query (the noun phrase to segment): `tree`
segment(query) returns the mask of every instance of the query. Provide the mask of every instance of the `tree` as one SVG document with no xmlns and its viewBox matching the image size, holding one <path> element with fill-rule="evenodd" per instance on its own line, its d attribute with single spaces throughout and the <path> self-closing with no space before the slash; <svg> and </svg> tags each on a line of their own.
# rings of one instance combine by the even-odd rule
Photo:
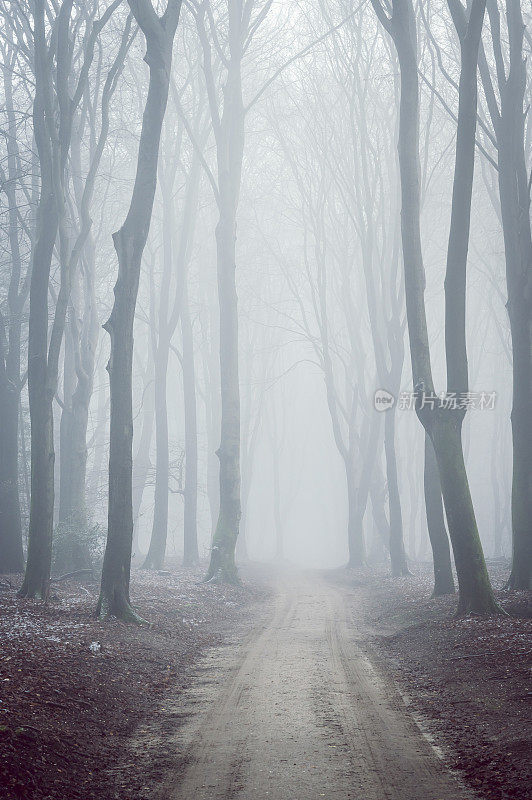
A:
<svg viewBox="0 0 532 800">
<path fill-rule="evenodd" d="M 141 130 L 134 187 L 126 220 L 113 239 L 118 261 L 118 275 L 114 290 L 114 302 L 110 317 L 104 326 L 111 338 L 111 354 L 108 366 L 111 396 L 108 531 L 102 574 L 101 588 L 96 613 L 103 617 L 112 614 L 126 620 L 139 622 L 139 618 L 131 606 L 129 592 L 133 523 L 132 500 L 132 441 L 133 437 L 132 394 L 133 327 L 142 256 L 149 232 L 156 186 L 160 138 L 168 98 L 173 45 L 181 8 L 181 0 L 168 0 L 164 15 L 158 16 L 150 0 L 128 0 L 128 4 L 147 41 L 145 60 L 149 68 L 149 83 Z"/>
<path fill-rule="evenodd" d="M 34 222 L 23 210 L 26 204 L 31 210 L 31 186 L 27 186 L 21 159 L 21 132 L 17 124 L 16 107 L 17 87 L 13 78 L 19 61 L 26 69 L 29 53 L 25 47 L 16 47 L 11 41 L 0 43 L 6 124 L 4 134 L 6 141 L 7 160 L 6 169 L 0 164 L 0 178 L 7 205 L 7 236 L 9 245 L 10 267 L 5 308 L 0 305 L 0 572 L 22 572 L 24 568 L 21 513 L 19 491 L 19 414 L 20 394 L 25 382 L 21 372 L 22 352 L 23 316 L 28 297 L 30 277 L 29 258 L 25 258 L 25 249 L 30 251 Z"/>
<path fill-rule="evenodd" d="M 217 453 L 220 464 L 220 500 L 218 520 L 214 534 L 206 580 L 238 581 L 235 552 L 241 514 L 240 483 L 240 411 L 238 345 L 238 317 L 236 283 L 236 222 L 240 195 L 245 135 L 245 116 L 251 105 L 245 106 L 242 89 L 242 64 L 244 56 L 256 32 L 266 17 L 272 4 L 272 0 L 265 0 L 261 3 L 256 0 L 227 0 L 227 17 L 224 26 L 227 30 L 226 53 L 222 48 L 217 32 L 210 0 L 193 1 L 199 37 L 203 51 L 205 78 L 213 131 L 216 145 L 217 181 L 203 160 L 216 199 L 219 213 L 216 234 L 220 343 L 221 410 L 220 443 Z M 221 113 L 214 72 L 212 50 L 208 28 L 218 57 L 225 71 L 225 84 L 223 88 L 223 107 Z"/>
<path fill-rule="evenodd" d="M 400 65 L 401 96 L 398 146 L 401 181 L 402 209 L 401 217 L 407 315 L 414 386 L 417 394 L 417 412 L 434 445 L 459 583 L 459 613 L 498 611 L 489 580 L 479 536 L 465 468 L 461 437 L 464 408 L 436 407 L 426 320 L 424 297 L 425 282 L 420 227 L 419 128 L 419 88 L 417 58 L 417 40 L 414 12 L 411 0 L 394 0 L 390 18 L 379 0 L 371 0 L 377 16 L 394 41 Z M 465 30 L 459 19 L 459 2 L 450 1 L 449 6 L 460 41 L 461 63 L 455 172 L 445 287 L 447 392 L 451 397 L 468 391 L 467 359 L 465 337 L 465 282 L 469 233 L 477 108 L 477 58 L 486 0 L 473 0 Z"/>
<path fill-rule="evenodd" d="M 100 87 L 100 81 L 94 81 L 94 86 L 87 86 L 86 92 L 92 89 L 94 98 L 84 97 L 85 109 L 73 129 L 71 149 L 73 195 L 78 219 L 78 230 L 73 244 L 69 267 L 72 286 L 69 305 L 68 323 L 65 337 L 64 388 L 61 417 L 60 460 L 60 488 L 59 521 L 72 523 L 83 528 L 88 523 L 86 505 L 87 433 L 90 403 L 93 390 L 95 362 L 99 331 L 96 291 L 96 244 L 92 231 L 91 209 L 96 181 L 110 126 L 110 104 L 124 66 L 125 59 L 137 31 L 131 32 L 131 15 L 124 27 L 118 51 Z M 82 159 L 81 146 L 85 136 L 89 142 L 89 163 L 86 178 L 82 181 Z M 96 105 L 98 97 L 101 122 L 98 130 Z M 96 75 L 101 79 L 103 70 L 100 63 Z M 102 53 L 100 48 L 99 59 L 101 63 Z"/>
<path fill-rule="evenodd" d="M 510 324 L 513 359 L 513 406 L 511 416 L 513 451 L 512 510 L 512 569 L 508 585 L 515 589 L 532 589 L 532 427 L 530 423 L 532 416 L 532 240 L 530 210 L 530 183 L 528 178 L 525 151 L 525 121 L 527 114 L 524 110 L 526 83 L 526 61 L 523 54 L 524 25 L 520 0 L 505 0 L 508 38 L 509 62 L 506 68 L 502 49 L 500 11 L 497 3 L 492 0 L 487 5 L 494 54 L 498 102 L 485 52 L 481 50 L 479 64 L 484 91 L 497 147 L 498 185 L 505 256 L 508 299 L 507 307 Z"/>
<path fill-rule="evenodd" d="M 71 246 L 67 222 L 67 168 L 74 116 L 83 95 L 93 58 L 96 39 L 121 0 L 115 0 L 98 21 L 85 20 L 91 30 L 84 40 L 81 64 L 72 95 L 70 90 L 74 48 L 72 42 L 79 24 L 72 20 L 73 0 L 64 0 L 57 12 L 54 37 L 47 41 L 45 0 L 35 0 L 33 26 L 35 89 L 33 108 L 34 135 L 38 151 L 41 183 L 31 273 L 28 353 L 28 380 L 31 426 L 31 500 L 26 571 L 19 596 L 47 598 L 49 590 L 54 502 L 54 453 L 52 403 L 57 390 L 58 378 L 58 365 L 70 293 L 71 268 L 75 253 Z M 50 333 L 48 315 L 49 280 L 56 238 L 59 242 L 60 285 Z"/>
<path fill-rule="evenodd" d="M 178 136 L 169 137 L 170 151 L 165 153 L 160 182 L 163 205 L 162 236 L 163 242 L 163 268 L 156 325 L 151 330 L 155 364 L 156 458 L 156 478 L 153 526 L 148 553 L 144 562 L 144 568 L 162 569 L 167 539 L 169 462 L 167 404 L 167 375 L 169 354 L 174 334 L 180 318 L 183 336 L 183 350 L 182 361 L 185 402 L 185 437 L 190 449 L 189 458 L 185 460 L 185 492 L 184 496 L 185 514 L 185 560 L 190 565 L 198 560 L 195 527 L 197 492 L 194 463 L 198 461 L 193 442 L 197 434 L 192 431 L 195 426 L 191 395 L 196 390 L 189 382 L 192 377 L 195 382 L 193 339 L 188 339 L 190 320 L 183 322 L 182 317 L 187 291 L 188 269 L 194 237 L 201 169 L 199 155 L 193 150 L 189 167 L 186 172 L 181 224 L 179 228 L 179 244 L 175 247 L 172 234 L 176 215 L 173 197 L 183 127 L 181 123 Z M 200 91 L 194 107 L 193 138 L 202 151 L 210 128 L 204 122 L 204 99 Z M 171 83 L 171 94 L 175 105 L 181 113 L 181 97 L 176 85 Z M 194 82 L 194 62 L 184 83 L 184 89 Z M 171 307 L 169 299 L 172 272 L 175 278 L 175 290 Z"/>
<path fill-rule="evenodd" d="M 182 356 L 185 428 L 185 470 L 184 493 L 184 541 L 183 564 L 188 567 L 196 565 L 199 561 L 197 530 L 197 505 L 198 461 L 196 387 L 194 344 L 187 277 L 185 281 L 181 321 L 183 352 Z"/>
<path fill-rule="evenodd" d="M 442 502 L 441 487 L 437 463 L 432 443 L 429 435 L 425 432 L 424 481 L 424 492 L 427 527 L 433 555 L 434 584 L 433 597 L 454 593 L 455 589 L 450 550 Z"/>
</svg>

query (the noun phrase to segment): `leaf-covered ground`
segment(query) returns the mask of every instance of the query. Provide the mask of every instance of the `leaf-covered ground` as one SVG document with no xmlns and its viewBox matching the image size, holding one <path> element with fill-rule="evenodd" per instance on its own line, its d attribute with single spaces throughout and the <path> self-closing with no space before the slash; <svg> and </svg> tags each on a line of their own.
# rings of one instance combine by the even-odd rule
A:
<svg viewBox="0 0 532 800">
<path fill-rule="evenodd" d="M 367 625 L 373 634 L 371 647 L 403 691 L 407 702 L 423 728 L 442 750 L 449 765 L 460 772 L 481 797 L 491 800 L 523 800 L 532 796 L 532 688 L 531 684 L 532 648 L 532 593 L 501 590 L 508 577 L 507 565 L 493 564 L 489 569 L 499 600 L 510 616 L 455 618 L 456 598 L 431 599 L 432 577 L 430 568 L 413 567 L 414 575 L 410 578 L 393 579 L 379 571 L 371 576 L 355 576 L 354 603 L 363 608 Z"/>
<path fill-rule="evenodd" d="M 177 569 L 163 575 L 135 571 L 132 582 L 132 598 L 142 616 L 152 624 L 141 629 L 113 621 L 101 623 L 92 618 L 98 586 L 92 581 L 54 583 L 54 596 L 48 608 L 37 602 L 17 600 L 15 590 L 21 578 L 0 576 L 0 797 L 9 800 L 122 800 L 150 796 L 150 775 L 141 762 L 132 759 L 129 743 L 139 724 L 153 717 L 166 694 L 175 697 L 193 678 L 198 659 L 206 648 L 244 637 L 262 616 L 268 596 L 260 571 L 251 573 L 242 589 L 200 583 L 203 572 Z M 448 764 L 461 772 L 482 798 L 489 800 L 523 800 L 530 797 L 532 736 L 530 679 L 532 628 L 530 593 L 497 592 L 510 617 L 454 619 L 455 597 L 431 600 L 431 568 L 414 567 L 412 578 L 391 579 L 383 569 L 357 574 L 343 570 L 330 577 L 350 593 L 358 621 L 363 615 L 371 654 L 394 679 L 423 728 L 441 748 Z M 491 566 L 494 585 L 502 587 L 507 577 L 506 565 Z"/>
<path fill-rule="evenodd" d="M 92 618 L 98 587 L 96 582 L 67 581 L 54 585 L 50 605 L 16 599 L 15 589 L 21 578 L 2 576 L 0 583 L 0 797 L 10 800 L 126 800 L 134 796 L 134 787 L 142 787 L 142 778 L 133 762 L 128 769 L 129 788 L 115 778 L 115 770 L 127 755 L 127 740 L 140 722 L 149 716 L 166 690 L 180 691 L 197 657 L 209 646 L 223 644 L 234 630 L 246 633 L 264 596 L 263 591 L 249 584 L 239 588 L 200 583 L 203 572 L 179 569 L 163 575 L 137 571 L 132 576 L 132 599 L 140 614 L 151 623 L 150 627 L 129 627 L 115 620 L 102 623 Z"/>
</svg>

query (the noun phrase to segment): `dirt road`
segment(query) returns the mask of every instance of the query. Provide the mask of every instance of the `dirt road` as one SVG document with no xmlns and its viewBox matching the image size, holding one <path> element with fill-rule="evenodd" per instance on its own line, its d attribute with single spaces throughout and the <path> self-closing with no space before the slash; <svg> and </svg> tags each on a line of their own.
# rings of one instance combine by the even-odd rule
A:
<svg viewBox="0 0 532 800">
<path fill-rule="evenodd" d="M 468 800 L 472 797 L 446 769 L 410 717 L 403 702 L 362 651 L 363 632 L 347 611 L 344 592 L 315 574 L 290 574 L 277 578 L 274 614 L 245 643 L 228 651 L 220 669 L 216 652 L 205 668 L 204 677 L 187 697 L 189 719 L 180 729 L 175 740 L 176 766 L 166 775 L 160 796 L 168 800 L 223 800 L 234 797 L 243 800 L 314 800 L 325 797 L 329 800 Z"/>
</svg>

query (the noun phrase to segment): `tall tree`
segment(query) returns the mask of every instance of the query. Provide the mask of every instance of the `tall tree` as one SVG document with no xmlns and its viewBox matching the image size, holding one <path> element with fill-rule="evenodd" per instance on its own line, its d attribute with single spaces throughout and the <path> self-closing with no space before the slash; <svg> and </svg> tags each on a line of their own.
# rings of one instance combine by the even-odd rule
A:
<svg viewBox="0 0 532 800">
<path fill-rule="evenodd" d="M 478 51 L 486 0 L 473 0 L 465 30 L 459 20 L 460 0 L 448 0 L 460 42 L 461 62 L 455 172 L 445 287 L 447 390 L 450 401 L 440 408 L 435 402 L 424 298 L 425 281 L 420 226 L 419 109 L 419 90 L 416 21 L 411 0 L 393 0 L 391 17 L 379 0 L 371 0 L 379 19 L 394 41 L 399 60 L 401 88 L 399 132 L 399 154 L 402 202 L 401 218 L 407 314 L 414 386 L 417 394 L 417 412 L 434 445 L 459 582 L 459 612 L 495 613 L 498 609 L 489 580 L 477 527 L 464 461 L 461 432 L 465 411 L 452 402 L 452 397 L 468 391 L 468 376 L 465 334 L 465 297 L 477 109 L 477 69 Z"/>
<path fill-rule="evenodd" d="M 118 276 L 114 291 L 114 302 L 110 317 L 104 326 L 111 338 L 111 353 L 108 366 L 111 397 L 108 532 L 102 574 L 101 589 L 96 611 L 99 616 L 115 615 L 126 620 L 138 622 L 139 618 L 131 606 L 129 592 L 133 527 L 132 494 L 132 441 L 133 437 L 132 396 L 133 328 L 142 257 L 150 226 L 157 180 L 157 170 L 161 132 L 168 98 L 173 45 L 181 8 L 181 0 L 169 0 L 163 16 L 157 14 L 150 0 L 128 0 L 128 4 L 147 41 L 145 60 L 149 68 L 149 83 L 141 130 L 134 187 L 127 217 L 121 229 L 113 235 L 113 240 L 118 260 Z"/>
<path fill-rule="evenodd" d="M 187 289 L 188 271 L 191 250 L 194 237 L 201 169 L 198 153 L 194 151 L 186 175 L 178 246 L 174 245 L 172 233 L 176 217 L 173 197 L 182 129 L 180 125 L 178 136 L 171 136 L 172 147 L 170 153 L 166 155 L 160 181 L 163 204 L 162 236 L 163 242 L 163 268 L 156 331 L 152 328 L 152 338 L 155 361 L 156 461 L 156 476 L 153 526 L 149 548 L 144 564 L 145 568 L 162 569 L 165 556 L 168 524 L 168 497 L 169 463 L 167 405 L 167 375 L 169 354 L 173 337 L 182 313 Z M 185 340 L 188 330 L 185 320 L 182 363 L 184 376 L 185 410 L 185 430 L 190 434 L 190 426 L 194 424 L 191 402 L 191 388 L 188 381 L 194 376 L 193 353 L 187 347 L 185 364 Z M 185 539 L 189 540 L 195 515 L 193 493 L 193 464 L 198 456 L 193 454 L 192 435 L 187 440 L 191 448 L 190 459 L 185 462 L 185 470 L 188 475 L 188 488 L 184 496 L 186 524 Z M 208 132 L 204 119 L 204 106 L 202 94 L 194 108 L 193 139 L 203 151 Z M 176 85 L 172 83 L 171 92 L 174 103 L 181 109 L 181 101 Z M 169 300 L 172 273 L 175 281 L 174 297 L 171 306 Z M 192 81 L 189 73 L 184 83 L 186 88 Z M 198 558 L 192 554 L 191 563 Z M 187 339 L 187 346 L 192 343 Z"/>
<path fill-rule="evenodd" d="M 96 181 L 110 126 L 110 104 L 124 66 L 126 56 L 136 32 L 131 33 L 131 15 L 126 22 L 116 55 L 106 75 L 101 65 L 102 47 L 99 53 L 99 64 L 95 74 L 104 82 L 93 80 L 94 85 L 86 87 L 86 94 L 90 91 L 94 97 L 85 97 L 83 111 L 73 128 L 71 150 L 73 199 L 78 220 L 78 230 L 73 244 L 70 265 L 72 288 L 69 306 L 69 316 L 65 339 L 64 391 L 62 403 L 60 449 L 60 489 L 59 520 L 83 527 L 88 523 L 86 504 L 87 434 L 90 402 L 92 397 L 99 326 L 96 290 L 96 242 L 92 232 L 91 208 Z M 88 138 L 89 162 L 86 178 L 82 180 L 82 140 Z"/>
<path fill-rule="evenodd" d="M 434 584 L 433 597 L 454 593 L 455 589 L 449 542 L 445 521 L 438 467 L 432 443 L 429 435 L 425 432 L 424 477 L 424 494 L 427 525 L 433 556 Z"/>
<path fill-rule="evenodd" d="M 193 1 L 198 31 L 203 51 L 205 79 L 216 148 L 217 180 L 204 162 L 217 202 L 219 215 L 216 232 L 220 343 L 221 425 L 220 445 L 218 449 L 220 494 L 219 516 L 213 538 L 210 562 L 206 578 L 234 582 L 238 580 L 235 556 L 241 513 L 240 484 L 240 405 L 238 351 L 238 310 L 236 284 L 236 227 L 241 185 L 245 135 L 245 117 L 254 100 L 245 107 L 242 88 L 242 70 L 243 60 L 254 36 L 270 10 L 273 0 L 227 0 L 223 5 L 225 21 L 218 29 L 226 31 L 226 40 L 221 44 L 210 0 Z M 213 47 L 224 71 L 223 100 L 221 105 L 215 79 Z"/>
<path fill-rule="evenodd" d="M 187 277 L 185 277 L 183 304 L 181 314 L 183 379 L 185 430 L 185 469 L 184 492 L 184 535 L 183 564 L 188 567 L 196 565 L 199 561 L 197 526 L 198 461 L 198 445 L 195 364 L 194 342 Z"/>
<path fill-rule="evenodd" d="M 58 383 L 58 365 L 70 293 L 72 260 L 77 256 L 71 245 L 67 215 L 67 170 L 74 117 L 84 92 L 93 58 L 96 39 L 121 0 L 115 0 L 97 22 L 89 16 L 85 21 L 91 32 L 84 40 L 82 57 L 77 80 L 72 81 L 74 40 L 80 21 L 73 19 L 73 0 L 64 0 L 57 11 L 54 35 L 50 40 L 47 36 L 46 15 L 50 10 L 46 0 L 35 0 L 33 29 L 35 88 L 33 111 L 33 129 L 38 152 L 41 182 L 31 276 L 28 354 L 28 380 L 31 426 L 31 499 L 26 572 L 19 596 L 47 598 L 49 590 L 54 504 L 54 465 L 55 461 L 52 406 Z M 59 244 L 60 286 L 50 332 L 48 314 L 49 281 L 56 238 Z"/>
<path fill-rule="evenodd" d="M 16 104 L 17 88 L 13 79 L 21 63 L 27 66 L 29 52 L 25 46 L 17 47 L 13 42 L 1 41 L 0 46 L 6 122 L 5 131 L 7 157 L 5 167 L 0 164 L 0 178 L 7 207 L 7 237 L 9 245 L 10 266 L 5 307 L 0 304 L 0 572 L 22 572 L 24 568 L 21 513 L 19 491 L 19 414 L 20 394 L 25 381 L 21 373 L 22 352 L 23 316 L 28 296 L 30 279 L 29 259 L 24 251 L 30 252 L 34 223 L 22 210 L 24 206 L 23 200 L 31 200 L 31 186 L 27 184 L 22 165 L 19 127 L 17 123 Z"/>
<path fill-rule="evenodd" d="M 532 426 L 529 422 L 532 418 L 532 242 L 530 208 L 530 182 L 528 178 L 525 148 L 525 121 L 526 61 L 523 51 L 524 25 L 520 0 L 505 0 L 509 55 L 507 68 L 504 60 L 499 6 L 495 0 L 489 0 L 488 10 L 495 65 L 497 96 L 485 53 L 481 49 L 479 67 L 496 143 L 500 210 L 504 242 L 508 299 L 507 308 L 510 324 L 513 359 L 513 404 L 511 416 L 513 451 L 512 509 L 512 567 L 509 584 L 512 589 L 532 589 Z"/>
</svg>

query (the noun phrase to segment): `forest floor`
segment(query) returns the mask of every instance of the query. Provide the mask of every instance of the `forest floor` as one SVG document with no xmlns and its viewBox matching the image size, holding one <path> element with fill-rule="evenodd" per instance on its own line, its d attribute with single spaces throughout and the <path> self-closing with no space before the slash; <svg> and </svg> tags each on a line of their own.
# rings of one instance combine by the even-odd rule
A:
<svg viewBox="0 0 532 800">
<path fill-rule="evenodd" d="M 199 655 L 209 648 L 222 646 L 233 635 L 245 636 L 266 596 L 265 590 L 252 583 L 240 588 L 201 583 L 205 571 L 177 568 L 163 575 L 134 570 L 132 577 L 131 597 L 140 614 L 151 623 L 149 627 L 129 627 L 113 619 L 102 624 L 93 618 L 99 585 L 91 580 L 70 580 L 53 584 L 51 601 L 47 607 L 36 601 L 18 600 L 15 593 L 21 576 L 0 576 L 0 799 L 7 800 L 128 800 L 140 797 L 147 780 L 142 768 L 133 762 L 124 767 L 130 754 L 128 742 L 140 722 L 155 712 L 161 698 L 170 691 L 177 697 L 188 681 Z"/>
<path fill-rule="evenodd" d="M 8 800 L 216 800 L 239 797 L 243 800 L 311 800 L 315 798 L 371 800 L 523 800 L 530 796 L 530 636 L 532 629 L 530 594 L 499 591 L 499 600 L 512 617 L 454 619 L 455 597 L 431 600 L 431 568 L 416 566 L 411 578 L 391 579 L 384 569 L 361 573 L 342 570 L 326 573 L 246 567 L 243 587 L 233 588 L 201 583 L 202 571 L 176 568 L 163 575 L 134 571 L 131 597 L 150 627 L 137 628 L 112 621 L 101 623 L 92 618 L 98 587 L 95 581 L 54 583 L 50 606 L 15 598 L 19 578 L 0 577 L 0 798 Z M 501 588 L 508 574 L 505 566 L 491 566 L 493 584 Z"/>
<path fill-rule="evenodd" d="M 493 562 L 489 565 L 490 575 L 500 603 L 510 616 L 455 618 L 456 597 L 432 598 L 432 566 L 413 566 L 413 577 L 393 579 L 383 570 L 361 574 L 335 573 L 335 583 L 346 585 L 351 593 L 351 604 L 357 615 L 362 613 L 367 629 L 367 648 L 373 659 L 383 667 L 403 693 L 403 698 L 424 732 L 439 747 L 448 766 L 462 775 L 467 784 L 477 790 L 479 796 L 488 800 L 524 800 L 532 796 L 532 690 L 530 681 L 532 664 L 532 592 L 508 592 L 503 589 L 509 574 L 508 565 Z"/>
</svg>

